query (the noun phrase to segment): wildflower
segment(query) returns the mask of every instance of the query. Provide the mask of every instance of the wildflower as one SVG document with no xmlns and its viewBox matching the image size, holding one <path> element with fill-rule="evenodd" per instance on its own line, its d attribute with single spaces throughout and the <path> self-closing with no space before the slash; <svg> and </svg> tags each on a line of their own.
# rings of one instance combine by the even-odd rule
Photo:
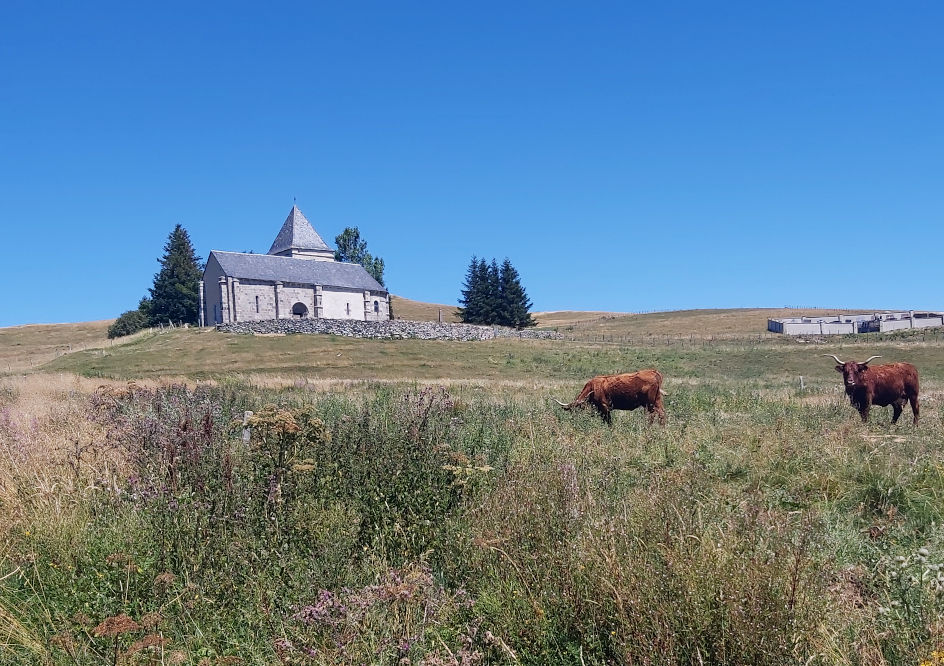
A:
<svg viewBox="0 0 944 666">
<path fill-rule="evenodd" d="M 93 629 L 93 633 L 98 637 L 115 636 L 125 633 L 136 631 L 140 629 L 140 625 L 126 614 L 120 614 L 116 616 L 108 617 Z"/>
<path fill-rule="evenodd" d="M 126 654 L 132 654 L 150 647 L 164 647 L 169 641 L 169 640 L 157 634 L 150 634 L 133 643 L 129 648 Z"/>
</svg>

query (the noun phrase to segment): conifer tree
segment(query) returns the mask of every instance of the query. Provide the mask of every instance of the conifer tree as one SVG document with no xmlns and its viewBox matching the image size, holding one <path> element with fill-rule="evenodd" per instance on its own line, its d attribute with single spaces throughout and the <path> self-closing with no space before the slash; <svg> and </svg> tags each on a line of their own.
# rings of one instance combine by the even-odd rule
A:
<svg viewBox="0 0 944 666">
<path fill-rule="evenodd" d="M 501 298 L 501 324 L 518 329 L 535 326 L 537 323 L 529 312 L 532 304 L 528 298 L 524 289 L 520 282 L 520 276 L 507 257 L 503 263 L 500 270 Z"/>
<path fill-rule="evenodd" d="M 149 317 L 151 326 L 171 322 L 175 324 L 181 323 L 197 324 L 199 320 L 199 285 L 202 275 L 199 260 L 195 253 L 187 231 L 178 223 L 169 236 L 164 248 L 164 255 L 159 261 L 162 269 L 155 276 L 153 285 L 150 289 Z"/>
<path fill-rule="evenodd" d="M 486 304 L 483 324 L 491 324 L 505 325 L 501 322 L 502 303 L 500 273 L 498 265 L 494 257 L 489 265 L 486 266 L 484 260 L 482 262 L 484 270 L 485 282 Z"/>
<path fill-rule="evenodd" d="M 457 313 L 463 323 L 479 323 L 483 313 L 482 290 L 479 268 L 479 260 L 474 254 L 468 267 L 459 302 L 463 306 L 457 309 Z"/>
<path fill-rule="evenodd" d="M 494 258 L 489 264 L 485 259 L 473 256 L 468 268 L 459 301 L 462 306 L 457 312 L 462 322 L 483 325 L 501 325 L 514 327 L 519 329 L 537 325 L 529 313 L 531 304 L 520 281 L 520 276 L 507 258 L 500 268 Z"/>
</svg>

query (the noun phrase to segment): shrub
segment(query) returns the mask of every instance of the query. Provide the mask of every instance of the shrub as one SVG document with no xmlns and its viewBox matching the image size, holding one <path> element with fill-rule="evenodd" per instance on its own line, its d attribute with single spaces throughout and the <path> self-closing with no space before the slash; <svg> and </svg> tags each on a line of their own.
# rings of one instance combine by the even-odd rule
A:
<svg viewBox="0 0 944 666">
<path fill-rule="evenodd" d="M 108 329 L 107 336 L 110 339 L 130 335 L 148 327 L 148 318 L 146 314 L 139 309 L 123 312 Z"/>
</svg>

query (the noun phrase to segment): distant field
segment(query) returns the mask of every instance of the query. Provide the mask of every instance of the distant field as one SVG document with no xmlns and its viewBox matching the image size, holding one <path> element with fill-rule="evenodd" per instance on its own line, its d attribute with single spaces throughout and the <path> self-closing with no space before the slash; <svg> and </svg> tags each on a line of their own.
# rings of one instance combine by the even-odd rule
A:
<svg viewBox="0 0 944 666">
<path fill-rule="evenodd" d="M 460 322 L 456 314 L 457 306 L 452 305 L 429 303 L 415 301 L 391 294 L 391 305 L 395 318 L 416 321 L 438 321 L 441 309 L 444 322 Z"/>
<path fill-rule="evenodd" d="M 872 354 L 919 363 L 925 378 L 936 378 L 938 368 L 944 368 L 944 342 L 899 335 L 826 338 L 814 345 L 762 331 L 768 317 L 820 313 L 824 310 L 739 309 L 735 310 L 699 310 L 631 315 L 593 312 L 538 313 L 542 325 L 553 324 L 576 340 L 550 341 L 497 340 L 483 343 L 407 340 L 362 340 L 330 336 L 240 336 L 220 334 L 213 328 L 147 332 L 111 342 L 105 338 L 108 322 L 0 328 L 0 372 L 11 373 L 38 369 L 120 379 L 171 377 L 207 378 L 250 373 L 315 381 L 325 379 L 528 381 L 571 382 L 589 374 L 631 370 L 647 366 L 660 367 L 671 380 L 709 376 L 735 381 L 753 379 L 765 384 L 797 381 L 797 376 L 833 382 L 832 365 L 821 357 L 822 352 L 867 356 Z M 436 319 L 442 306 L 444 317 L 455 308 L 394 297 L 396 316 Z"/>
<path fill-rule="evenodd" d="M 20 372 L 28 370 L 49 361 L 60 355 L 91 347 L 99 347 L 107 343 L 106 332 L 111 320 L 77 323 L 30 325 L 0 328 L 0 373 Z"/>
<path fill-rule="evenodd" d="M 536 316 L 541 325 L 556 328 L 565 334 L 604 334 L 618 336 L 635 336 L 658 335 L 705 337 L 712 336 L 763 335 L 767 333 L 767 319 L 774 318 L 816 316 L 831 314 L 861 312 L 861 310 L 792 309 L 782 308 L 742 308 L 738 309 L 705 309 L 632 314 L 581 312 L 542 313 Z"/>
</svg>

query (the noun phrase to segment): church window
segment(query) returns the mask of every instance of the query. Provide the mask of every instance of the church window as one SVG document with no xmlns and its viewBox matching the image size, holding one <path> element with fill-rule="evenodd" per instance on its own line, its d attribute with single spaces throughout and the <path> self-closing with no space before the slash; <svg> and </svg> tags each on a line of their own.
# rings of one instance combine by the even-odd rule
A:
<svg viewBox="0 0 944 666">
<path fill-rule="evenodd" d="M 350 304 L 348 303 L 346 303 L 346 313 L 349 317 L 350 313 Z"/>
<path fill-rule="evenodd" d="M 260 313 L 260 300 L 258 295 L 256 296 L 255 297 L 255 307 L 256 313 Z"/>
<path fill-rule="evenodd" d="M 374 307 L 374 311 L 375 313 L 379 313 L 379 301 L 377 301 L 375 300 L 373 305 Z"/>
</svg>

